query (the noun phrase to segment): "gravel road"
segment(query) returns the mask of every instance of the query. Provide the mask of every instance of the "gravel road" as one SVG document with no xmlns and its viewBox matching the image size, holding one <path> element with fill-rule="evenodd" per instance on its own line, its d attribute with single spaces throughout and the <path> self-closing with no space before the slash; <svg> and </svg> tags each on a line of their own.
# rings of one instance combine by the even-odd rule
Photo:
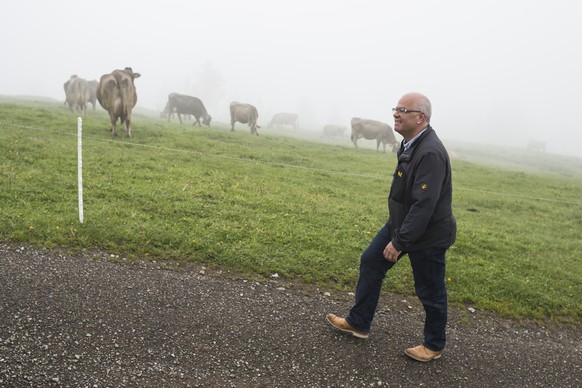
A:
<svg viewBox="0 0 582 388">
<path fill-rule="evenodd" d="M 343 316 L 350 306 L 354 296 L 295 284 L 276 277 L 260 282 L 243 279 L 228 271 L 209 270 L 193 266 L 185 268 L 172 263 L 136 263 L 99 252 L 71 255 L 58 251 L 0 243 L 0 387 L 7 387 L 435 387 L 582 387 L 582 325 L 524 324 L 482 313 L 451 309 L 448 330 L 448 346 L 442 358 L 425 364 L 406 358 L 403 349 L 421 343 L 423 311 L 414 297 L 384 296 L 369 340 L 362 340 L 335 330 L 325 322 L 325 314 L 330 311 Z"/>
</svg>

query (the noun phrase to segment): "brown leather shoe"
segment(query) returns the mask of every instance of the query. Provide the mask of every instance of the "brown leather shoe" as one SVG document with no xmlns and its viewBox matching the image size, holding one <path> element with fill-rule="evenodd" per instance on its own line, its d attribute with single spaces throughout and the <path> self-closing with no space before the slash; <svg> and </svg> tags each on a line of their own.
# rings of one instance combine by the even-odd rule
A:
<svg viewBox="0 0 582 388">
<path fill-rule="evenodd" d="M 369 337 L 369 333 L 361 331 L 357 329 L 352 326 L 343 318 L 338 317 L 332 313 L 326 315 L 327 321 L 334 327 L 342 331 L 350 333 L 354 336 L 359 338 L 366 339 Z"/>
<path fill-rule="evenodd" d="M 444 351 L 433 351 L 427 348 L 423 344 L 413 348 L 409 348 L 405 350 L 405 354 L 410 357 L 418 361 L 425 362 L 431 361 L 431 360 L 440 358 L 443 352 Z"/>
</svg>

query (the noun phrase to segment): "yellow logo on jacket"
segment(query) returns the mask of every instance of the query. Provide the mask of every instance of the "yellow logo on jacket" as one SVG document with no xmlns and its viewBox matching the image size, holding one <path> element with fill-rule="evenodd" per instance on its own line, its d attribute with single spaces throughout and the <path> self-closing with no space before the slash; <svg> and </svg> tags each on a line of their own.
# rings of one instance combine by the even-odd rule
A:
<svg viewBox="0 0 582 388">
<path fill-rule="evenodd" d="M 402 178 L 403 174 L 404 173 L 400 170 L 397 171 L 397 176 L 400 178 Z"/>
<path fill-rule="evenodd" d="M 420 187 L 422 191 L 423 191 L 427 190 L 428 186 L 426 183 L 421 183 Z"/>
</svg>

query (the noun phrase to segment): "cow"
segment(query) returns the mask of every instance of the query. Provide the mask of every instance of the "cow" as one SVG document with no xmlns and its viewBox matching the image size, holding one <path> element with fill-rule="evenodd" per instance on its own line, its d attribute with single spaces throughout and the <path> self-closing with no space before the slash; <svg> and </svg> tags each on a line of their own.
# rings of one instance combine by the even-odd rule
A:
<svg viewBox="0 0 582 388">
<path fill-rule="evenodd" d="M 284 126 L 290 126 L 294 129 L 298 129 L 298 115 L 293 113 L 276 113 L 271 120 L 266 126 L 270 128 L 276 127 L 281 128 Z"/>
<path fill-rule="evenodd" d="M 526 147 L 529 150 L 537 151 L 541 151 L 544 152 L 546 147 L 546 143 L 543 141 L 531 139 L 530 138 Z"/>
<path fill-rule="evenodd" d="M 252 105 L 244 103 L 240 103 L 235 101 L 230 104 L 231 127 L 231 131 L 234 132 L 234 126 L 237 121 L 244 124 L 248 124 L 250 128 L 251 134 L 258 136 L 257 128 L 262 128 L 257 124 L 258 114 L 257 108 Z"/>
<path fill-rule="evenodd" d="M 346 131 L 347 131 L 347 126 L 333 125 L 329 124 L 331 125 L 325 125 L 323 128 L 323 136 L 328 137 L 343 137 Z"/>
<path fill-rule="evenodd" d="M 169 122 L 172 114 L 176 113 L 182 125 L 182 114 L 189 115 L 193 115 L 195 118 L 194 126 L 197 123 L 201 128 L 200 118 L 202 118 L 204 125 L 209 126 L 212 118 L 208 113 L 204 105 L 200 99 L 196 97 L 174 93 L 170 93 L 168 96 L 168 101 L 161 115 L 167 115 L 168 121 Z"/>
<path fill-rule="evenodd" d="M 175 111 L 171 111 L 171 109 L 169 101 L 168 101 L 165 106 L 162 112 L 160 112 L 160 118 L 168 118 L 168 122 L 170 119 L 176 113 Z M 187 120 L 191 120 L 193 115 L 189 114 L 184 114 L 182 115 L 181 115 L 183 119 Z"/>
<path fill-rule="evenodd" d="M 88 84 L 86 80 L 81 78 L 76 75 L 72 75 L 68 81 L 64 85 L 65 92 L 66 96 L 66 102 L 68 105 L 70 110 L 78 113 L 83 112 L 83 114 L 86 114 L 86 106 L 88 101 L 90 97 L 90 92 Z"/>
<path fill-rule="evenodd" d="M 399 147 L 399 143 L 396 141 L 393 130 L 388 124 L 379 121 L 355 117 L 351 119 L 351 124 L 352 130 L 351 139 L 355 147 L 358 148 L 357 141 L 359 138 L 363 138 L 371 140 L 375 139 L 377 143 L 377 150 L 378 152 L 380 143 L 383 143 L 383 151 L 386 152 L 386 145 L 391 143 L 393 152 L 397 151 Z"/>
<path fill-rule="evenodd" d="M 95 112 L 97 100 L 96 93 L 97 88 L 99 84 L 99 82 L 95 80 L 92 80 L 87 82 L 89 88 L 90 94 L 88 101 L 92 104 L 93 110 Z"/>
<path fill-rule="evenodd" d="M 140 77 L 140 73 L 134 73 L 131 67 L 127 67 L 123 70 L 115 70 L 111 73 L 102 75 L 96 93 L 96 97 L 100 104 L 109 114 L 110 118 L 112 135 L 116 137 L 116 125 L 118 118 L 125 127 L 127 135 L 131 138 L 131 118 L 132 110 L 135 106 L 137 102 L 137 95 L 134 80 Z"/>
</svg>

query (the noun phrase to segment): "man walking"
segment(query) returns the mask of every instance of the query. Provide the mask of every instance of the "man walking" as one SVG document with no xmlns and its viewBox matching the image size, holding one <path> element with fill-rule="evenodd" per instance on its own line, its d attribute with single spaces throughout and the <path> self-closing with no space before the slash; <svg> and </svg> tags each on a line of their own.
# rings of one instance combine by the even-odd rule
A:
<svg viewBox="0 0 582 388">
<path fill-rule="evenodd" d="M 425 362 L 440 358 L 446 345 L 447 297 L 445 282 L 445 253 L 456 239 L 456 221 L 452 213 L 452 182 L 450 162 L 447 151 L 430 124 L 432 110 L 429 98 L 419 93 L 408 93 L 401 98 L 393 110 L 394 130 L 404 137 L 398 155 L 398 163 L 395 170 L 388 199 L 389 216 L 387 221 L 361 256 L 359 278 L 356 289 L 355 303 L 345 319 L 329 313 L 325 318 L 336 328 L 360 338 L 368 338 L 380 295 L 382 284 L 387 272 L 404 254 L 408 254 L 413 272 L 415 291 L 425 310 L 424 339 L 422 344 L 405 350 L 405 354 L 416 360 Z"/>
</svg>

